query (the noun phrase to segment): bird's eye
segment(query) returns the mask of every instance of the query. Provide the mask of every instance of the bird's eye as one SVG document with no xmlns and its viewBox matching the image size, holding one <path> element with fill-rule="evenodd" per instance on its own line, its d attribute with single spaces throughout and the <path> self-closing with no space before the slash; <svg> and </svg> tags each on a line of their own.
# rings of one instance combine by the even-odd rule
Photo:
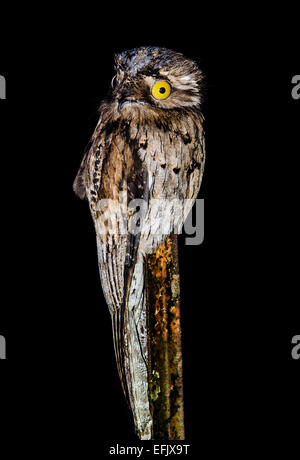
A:
<svg viewBox="0 0 300 460">
<path fill-rule="evenodd" d="M 165 99 L 169 97 L 171 93 L 171 85 L 166 81 L 162 80 L 155 83 L 152 88 L 152 95 L 155 99 L 159 99 L 161 100 Z"/>
</svg>

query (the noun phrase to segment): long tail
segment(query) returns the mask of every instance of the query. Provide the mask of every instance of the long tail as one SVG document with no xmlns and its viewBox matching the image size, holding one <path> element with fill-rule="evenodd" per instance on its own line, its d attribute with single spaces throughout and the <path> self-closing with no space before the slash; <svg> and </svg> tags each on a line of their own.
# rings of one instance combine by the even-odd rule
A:
<svg viewBox="0 0 300 460">
<path fill-rule="evenodd" d="M 128 371 L 126 377 L 130 395 L 130 402 L 137 432 L 140 438 L 145 440 L 151 439 L 152 429 L 152 418 L 150 413 L 149 396 L 148 371 L 148 341 L 147 308 L 144 280 L 144 258 L 140 254 L 137 259 L 132 277 L 124 318 L 125 363 L 125 367 Z"/>
<path fill-rule="evenodd" d="M 125 244 L 117 246 L 107 241 L 104 246 L 97 236 L 98 256 L 101 282 L 104 294 L 111 313 L 114 348 L 118 371 L 123 391 L 131 409 L 137 433 L 141 439 L 151 439 L 152 421 L 150 412 L 148 384 L 147 311 L 144 281 L 144 257 L 138 252 L 133 263 L 125 264 L 125 251 L 120 250 Z"/>
</svg>

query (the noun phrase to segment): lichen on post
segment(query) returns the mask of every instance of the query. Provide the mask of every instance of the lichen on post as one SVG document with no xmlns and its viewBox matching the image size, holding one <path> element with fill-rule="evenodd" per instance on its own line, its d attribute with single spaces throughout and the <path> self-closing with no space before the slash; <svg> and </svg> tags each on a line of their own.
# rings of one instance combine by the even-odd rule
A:
<svg viewBox="0 0 300 460">
<path fill-rule="evenodd" d="M 155 252 L 147 257 L 146 284 L 147 290 L 149 333 L 149 392 L 151 411 L 153 422 L 153 430 L 152 439 L 159 440 L 183 440 L 185 435 L 184 430 L 184 417 L 181 340 L 180 307 L 180 284 L 178 258 L 178 244 L 176 235 L 171 235 L 165 241 Z"/>
</svg>

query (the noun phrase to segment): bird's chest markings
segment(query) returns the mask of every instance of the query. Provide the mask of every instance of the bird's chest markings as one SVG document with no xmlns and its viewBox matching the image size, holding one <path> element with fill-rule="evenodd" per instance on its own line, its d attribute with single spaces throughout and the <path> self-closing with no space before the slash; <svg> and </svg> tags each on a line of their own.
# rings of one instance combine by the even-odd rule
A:
<svg viewBox="0 0 300 460">
<path fill-rule="evenodd" d="M 188 168 L 187 173 L 188 176 L 192 174 L 195 170 L 195 169 L 199 169 L 199 171 L 201 167 L 201 163 L 197 161 L 193 158 Z"/>
</svg>

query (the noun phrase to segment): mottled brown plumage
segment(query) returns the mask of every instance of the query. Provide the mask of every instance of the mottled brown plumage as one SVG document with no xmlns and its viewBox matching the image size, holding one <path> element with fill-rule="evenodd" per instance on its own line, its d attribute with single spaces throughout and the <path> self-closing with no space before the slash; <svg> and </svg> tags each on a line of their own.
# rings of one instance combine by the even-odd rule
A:
<svg viewBox="0 0 300 460">
<path fill-rule="evenodd" d="M 87 149 L 74 184 L 74 190 L 79 197 L 88 199 L 96 230 L 100 274 L 103 291 L 111 313 L 117 364 L 124 392 L 131 406 L 138 434 L 143 439 L 150 439 L 152 426 L 148 397 L 147 356 L 147 317 L 144 287 L 144 256 L 154 251 L 170 233 L 180 230 L 198 193 L 203 172 L 205 153 L 202 115 L 200 111 L 202 74 L 195 63 L 179 53 L 160 48 L 146 47 L 123 52 L 115 57 L 116 75 L 113 80 L 113 88 L 109 97 L 101 103 L 99 121 Z M 163 100 L 153 96 L 153 85 L 163 80 L 171 89 L 170 95 Z"/>
</svg>

